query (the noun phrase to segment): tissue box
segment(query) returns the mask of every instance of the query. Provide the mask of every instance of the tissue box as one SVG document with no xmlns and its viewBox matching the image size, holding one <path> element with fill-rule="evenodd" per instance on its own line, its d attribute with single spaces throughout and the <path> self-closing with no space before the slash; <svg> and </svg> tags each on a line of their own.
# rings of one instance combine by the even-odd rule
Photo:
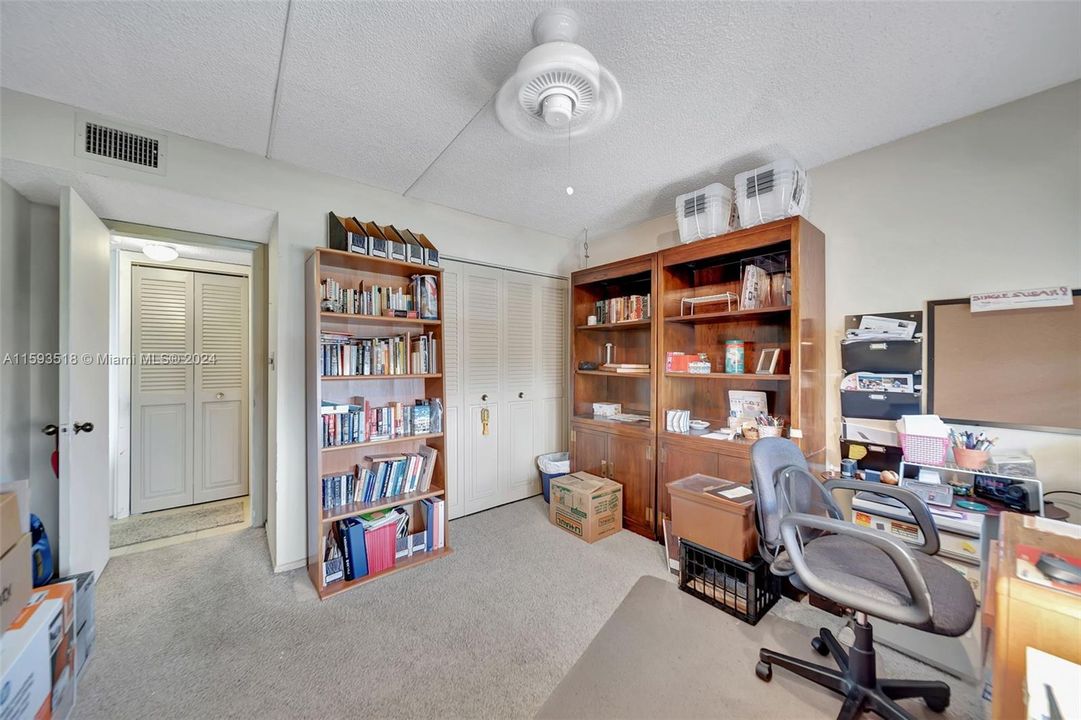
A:
<svg viewBox="0 0 1081 720">
<path fill-rule="evenodd" d="M 593 413 L 595 417 L 610 417 L 622 412 L 622 407 L 620 403 L 593 403 Z"/>
</svg>

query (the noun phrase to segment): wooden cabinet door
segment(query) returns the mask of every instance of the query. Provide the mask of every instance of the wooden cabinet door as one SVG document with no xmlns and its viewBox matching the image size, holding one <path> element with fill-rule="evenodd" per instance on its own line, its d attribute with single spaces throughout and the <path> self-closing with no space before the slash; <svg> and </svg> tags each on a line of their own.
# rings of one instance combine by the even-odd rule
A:
<svg viewBox="0 0 1081 720">
<path fill-rule="evenodd" d="M 605 478 L 607 470 L 608 438 L 606 433 L 590 430 L 576 429 L 572 431 L 571 452 L 571 466 L 572 472 L 587 472 Z"/>
<path fill-rule="evenodd" d="M 750 460 L 748 456 L 740 456 L 734 455 L 718 454 L 718 461 L 719 465 L 717 473 L 717 477 L 734 482 L 750 485 L 752 481 L 751 472 Z"/>
<path fill-rule="evenodd" d="M 659 513 L 668 518 L 671 518 L 671 506 L 667 483 L 698 473 L 719 477 L 720 464 L 719 457 L 715 452 L 663 442 L 660 447 L 660 463 L 657 491 Z"/>
<path fill-rule="evenodd" d="M 655 538 L 653 527 L 654 481 L 654 463 L 651 443 L 643 438 L 624 436 L 612 434 L 608 436 L 608 477 L 620 483 L 623 487 L 623 522 L 625 528 L 651 539 Z"/>
</svg>

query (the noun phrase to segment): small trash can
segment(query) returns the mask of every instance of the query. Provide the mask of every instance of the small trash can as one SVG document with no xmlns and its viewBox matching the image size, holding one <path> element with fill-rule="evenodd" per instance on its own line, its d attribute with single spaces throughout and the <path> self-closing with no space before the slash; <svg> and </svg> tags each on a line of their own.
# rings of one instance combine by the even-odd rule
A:
<svg viewBox="0 0 1081 720">
<path fill-rule="evenodd" d="M 569 452 L 543 454 L 537 458 L 537 463 L 541 476 L 544 500 L 550 503 L 550 482 L 554 479 L 569 474 L 570 470 Z"/>
</svg>

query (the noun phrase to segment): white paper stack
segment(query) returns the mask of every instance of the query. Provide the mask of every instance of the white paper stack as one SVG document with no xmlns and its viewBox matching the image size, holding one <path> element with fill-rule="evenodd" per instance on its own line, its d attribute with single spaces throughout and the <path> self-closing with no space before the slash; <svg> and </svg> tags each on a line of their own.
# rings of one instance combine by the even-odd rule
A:
<svg viewBox="0 0 1081 720">
<path fill-rule="evenodd" d="M 927 437 L 949 438 L 949 427 L 936 415 L 906 415 L 896 422 L 899 434 Z"/>
</svg>

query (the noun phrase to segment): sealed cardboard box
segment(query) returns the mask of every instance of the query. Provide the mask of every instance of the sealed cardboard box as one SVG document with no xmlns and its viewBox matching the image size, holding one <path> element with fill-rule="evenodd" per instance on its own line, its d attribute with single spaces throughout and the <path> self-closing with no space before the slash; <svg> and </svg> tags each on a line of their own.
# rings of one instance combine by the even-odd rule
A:
<svg viewBox="0 0 1081 720">
<path fill-rule="evenodd" d="M 701 474 L 696 474 L 669 483 L 673 529 L 676 536 L 736 560 L 746 561 L 756 553 L 758 537 L 754 522 L 754 497 L 748 486 Z"/>
<path fill-rule="evenodd" d="M 53 675 L 54 648 L 58 650 L 63 643 L 65 611 L 65 600 L 49 598 L 46 593 L 36 592 L 0 640 L 0 718 L 7 720 L 39 720 L 65 716 L 53 714 L 54 694 L 57 690 Z M 58 689 L 62 699 L 71 696 L 62 685 Z"/>
<path fill-rule="evenodd" d="M 12 548 L 0 557 L 0 636 L 4 635 L 6 631 L 26 605 L 31 595 L 32 585 L 31 535 L 27 533 L 22 535 Z"/>
<path fill-rule="evenodd" d="M 20 539 L 22 535 L 29 530 L 28 525 L 24 530 L 21 510 L 18 495 L 13 492 L 0 492 L 0 557 L 4 556 Z"/>
<path fill-rule="evenodd" d="M 578 472 L 551 480 L 549 519 L 554 525 L 591 543 L 622 530 L 622 487 L 619 483 L 584 472 Z"/>
</svg>

